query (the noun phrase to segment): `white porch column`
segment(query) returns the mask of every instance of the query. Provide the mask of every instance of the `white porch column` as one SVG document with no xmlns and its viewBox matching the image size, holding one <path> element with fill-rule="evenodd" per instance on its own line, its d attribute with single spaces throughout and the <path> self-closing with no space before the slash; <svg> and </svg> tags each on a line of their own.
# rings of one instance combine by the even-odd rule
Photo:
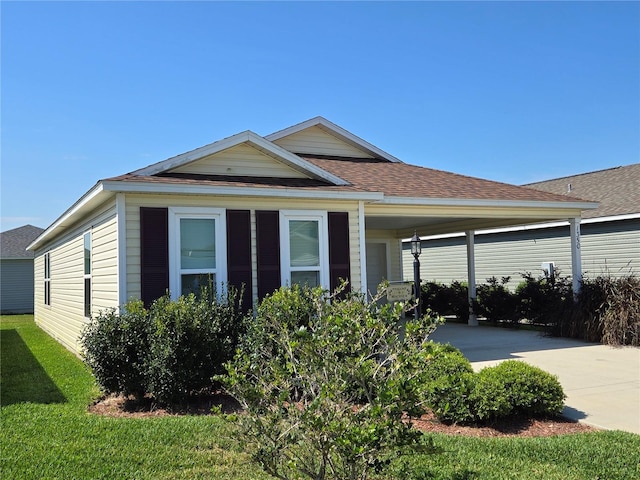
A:
<svg viewBox="0 0 640 480">
<path fill-rule="evenodd" d="M 367 290 L 366 245 L 365 224 L 364 205 L 364 201 L 359 201 L 358 208 L 359 242 L 360 258 L 361 292 L 367 296 Z M 353 285 L 354 289 L 355 285 Z"/>
<path fill-rule="evenodd" d="M 579 217 L 569 219 L 571 244 L 572 274 L 572 288 L 575 299 L 580 291 L 580 284 L 582 277 L 581 249 L 580 244 L 580 228 L 581 218 Z"/>
<path fill-rule="evenodd" d="M 466 231 L 467 260 L 468 280 L 468 291 L 469 315 L 468 326 L 477 326 L 478 324 L 477 318 L 473 307 L 476 296 L 476 286 L 475 263 L 474 240 L 474 230 Z"/>
</svg>

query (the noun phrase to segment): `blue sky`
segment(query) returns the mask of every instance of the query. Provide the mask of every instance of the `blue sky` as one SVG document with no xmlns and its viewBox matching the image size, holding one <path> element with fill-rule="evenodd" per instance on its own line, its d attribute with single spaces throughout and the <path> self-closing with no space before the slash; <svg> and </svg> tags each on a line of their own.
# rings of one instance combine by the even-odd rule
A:
<svg viewBox="0 0 640 480">
<path fill-rule="evenodd" d="M 27 224 L 46 227 L 100 179 L 122 174 L 248 129 L 264 136 L 319 114 L 406 162 L 499 181 L 519 184 L 640 162 L 640 2 L 356 2 L 352 3 L 294 2 L 15 2 L 1 1 L 1 231 Z"/>
</svg>

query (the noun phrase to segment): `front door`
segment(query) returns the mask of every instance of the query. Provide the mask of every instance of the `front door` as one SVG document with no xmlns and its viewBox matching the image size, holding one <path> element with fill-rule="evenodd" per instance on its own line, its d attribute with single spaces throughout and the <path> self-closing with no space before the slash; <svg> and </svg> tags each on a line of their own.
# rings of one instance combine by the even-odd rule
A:
<svg viewBox="0 0 640 480">
<path fill-rule="evenodd" d="M 366 243 L 366 253 L 367 285 L 368 293 L 375 295 L 378 286 L 381 281 L 388 278 L 388 274 L 387 267 L 388 263 L 387 258 L 387 243 L 377 242 L 375 243 Z"/>
</svg>

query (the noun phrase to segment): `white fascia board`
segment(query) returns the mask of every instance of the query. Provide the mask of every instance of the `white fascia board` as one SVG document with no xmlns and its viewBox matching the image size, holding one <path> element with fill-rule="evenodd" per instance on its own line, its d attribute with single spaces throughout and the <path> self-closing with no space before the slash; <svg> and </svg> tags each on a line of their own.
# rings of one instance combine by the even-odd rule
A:
<svg viewBox="0 0 640 480">
<path fill-rule="evenodd" d="M 379 201 L 383 198 L 383 194 L 376 192 L 339 192 L 318 190 L 308 191 L 292 188 L 277 188 L 236 187 L 222 186 L 192 185 L 158 184 L 130 181 L 124 182 L 115 181 L 104 181 L 104 190 L 112 192 L 135 193 L 152 193 L 198 195 L 217 195 L 267 197 L 302 198 L 317 199 Z"/>
<path fill-rule="evenodd" d="M 329 131 L 334 135 L 352 145 L 365 151 L 375 157 L 382 158 L 395 163 L 403 163 L 399 159 L 364 140 L 341 127 L 320 116 L 311 119 L 263 137 L 271 142 L 299 132 L 308 128 L 315 126 L 320 126 Z"/>
<path fill-rule="evenodd" d="M 590 202 L 570 202 L 548 201 L 499 200 L 479 199 L 434 198 L 414 197 L 406 197 L 386 196 L 381 204 L 400 205 L 447 206 L 476 207 L 489 207 L 542 208 L 551 208 L 578 209 L 582 210 L 589 209 L 594 209 L 598 207 L 600 203 Z"/>
<path fill-rule="evenodd" d="M 507 227 L 481 230 L 475 231 L 475 235 L 507 233 L 522 231 L 543 229 L 569 226 L 569 220 L 540 223 L 529 224 L 512 227 Z M 581 225 L 602 223 L 614 221 L 622 221 L 640 218 L 640 212 L 634 214 L 630 214 L 611 216 L 590 218 L 581 220 Z M 431 235 L 421 236 L 421 240 L 432 240 L 461 237 L 465 237 L 465 232 L 460 233 Z M 411 240 L 407 238 L 402 241 L 407 242 Z"/>
<path fill-rule="evenodd" d="M 87 204 L 97 198 L 102 193 L 105 191 L 104 186 L 102 182 L 98 182 L 94 187 L 87 192 L 68 209 L 56 220 L 39 236 L 25 249 L 29 251 L 34 251 L 56 232 L 66 221 L 80 213 Z"/>
<path fill-rule="evenodd" d="M 336 185 L 349 185 L 346 181 L 318 167 L 256 134 L 248 130 L 213 143 L 132 172 L 133 175 L 152 175 L 171 170 L 241 144 L 245 143 L 270 153 L 284 163 L 297 170 L 314 178 L 324 180 Z"/>
</svg>

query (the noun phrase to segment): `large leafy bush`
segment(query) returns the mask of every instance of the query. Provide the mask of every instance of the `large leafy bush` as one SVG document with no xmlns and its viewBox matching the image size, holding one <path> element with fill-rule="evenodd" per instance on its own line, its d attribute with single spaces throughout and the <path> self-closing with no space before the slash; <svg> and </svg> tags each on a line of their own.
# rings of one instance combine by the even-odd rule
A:
<svg viewBox="0 0 640 480">
<path fill-rule="evenodd" d="M 427 405 L 440 420 L 449 423 L 462 423 L 474 421 L 474 413 L 469 399 L 474 383 L 474 374 L 469 360 L 457 349 L 451 346 L 432 342 L 424 349 L 428 356 L 428 362 L 425 367 L 423 378 L 424 382 L 422 395 Z"/>
<path fill-rule="evenodd" d="M 474 386 L 470 396 L 470 401 L 477 420 L 488 420 L 515 415 L 529 416 L 546 415 L 557 415 L 563 410 L 565 396 L 562 387 L 556 377 L 536 367 L 520 361 L 509 360 L 492 367 L 486 367 L 477 373 Z"/>
<path fill-rule="evenodd" d="M 81 342 L 84 348 L 85 361 L 91 369 L 100 387 L 107 393 L 114 393 L 142 397 L 146 392 L 146 358 L 149 351 L 151 326 L 148 312 L 141 301 L 133 299 L 122 307 L 119 314 L 114 310 L 103 312 L 86 326 L 81 337 Z"/>
<path fill-rule="evenodd" d="M 105 393 L 141 396 L 149 394 L 158 402 L 165 404 L 180 402 L 199 392 L 210 390 L 215 386 L 212 377 L 224 371 L 223 364 L 233 357 L 240 337 L 245 330 L 248 319 L 241 312 L 241 306 L 237 302 L 237 293 L 231 288 L 221 302 L 214 295 L 205 289 L 200 296 L 191 295 L 172 302 L 167 296 L 156 300 L 147 311 L 140 301 L 132 301 L 122 307 L 120 313 L 113 310 L 103 312 L 91 321 L 84 330 L 81 339 L 84 349 L 85 360 L 92 370 L 99 385 Z"/>
<path fill-rule="evenodd" d="M 389 455 L 402 447 L 404 452 L 420 446 L 421 433 L 411 427 L 405 416 L 414 417 L 422 413 L 421 395 L 424 368 L 428 359 L 426 352 L 427 338 L 434 328 L 434 322 L 428 318 L 404 321 L 404 305 L 378 304 L 376 299 L 368 304 L 361 295 L 349 294 L 343 299 L 331 298 L 322 289 L 283 288 L 262 302 L 240 350 L 228 367 L 228 376 L 221 378 L 228 390 L 246 408 L 246 415 L 238 416 L 248 440 L 260 439 L 252 455 L 265 470 L 278 478 L 351 479 L 366 478 L 369 471 L 382 469 L 390 459 Z"/>
</svg>

